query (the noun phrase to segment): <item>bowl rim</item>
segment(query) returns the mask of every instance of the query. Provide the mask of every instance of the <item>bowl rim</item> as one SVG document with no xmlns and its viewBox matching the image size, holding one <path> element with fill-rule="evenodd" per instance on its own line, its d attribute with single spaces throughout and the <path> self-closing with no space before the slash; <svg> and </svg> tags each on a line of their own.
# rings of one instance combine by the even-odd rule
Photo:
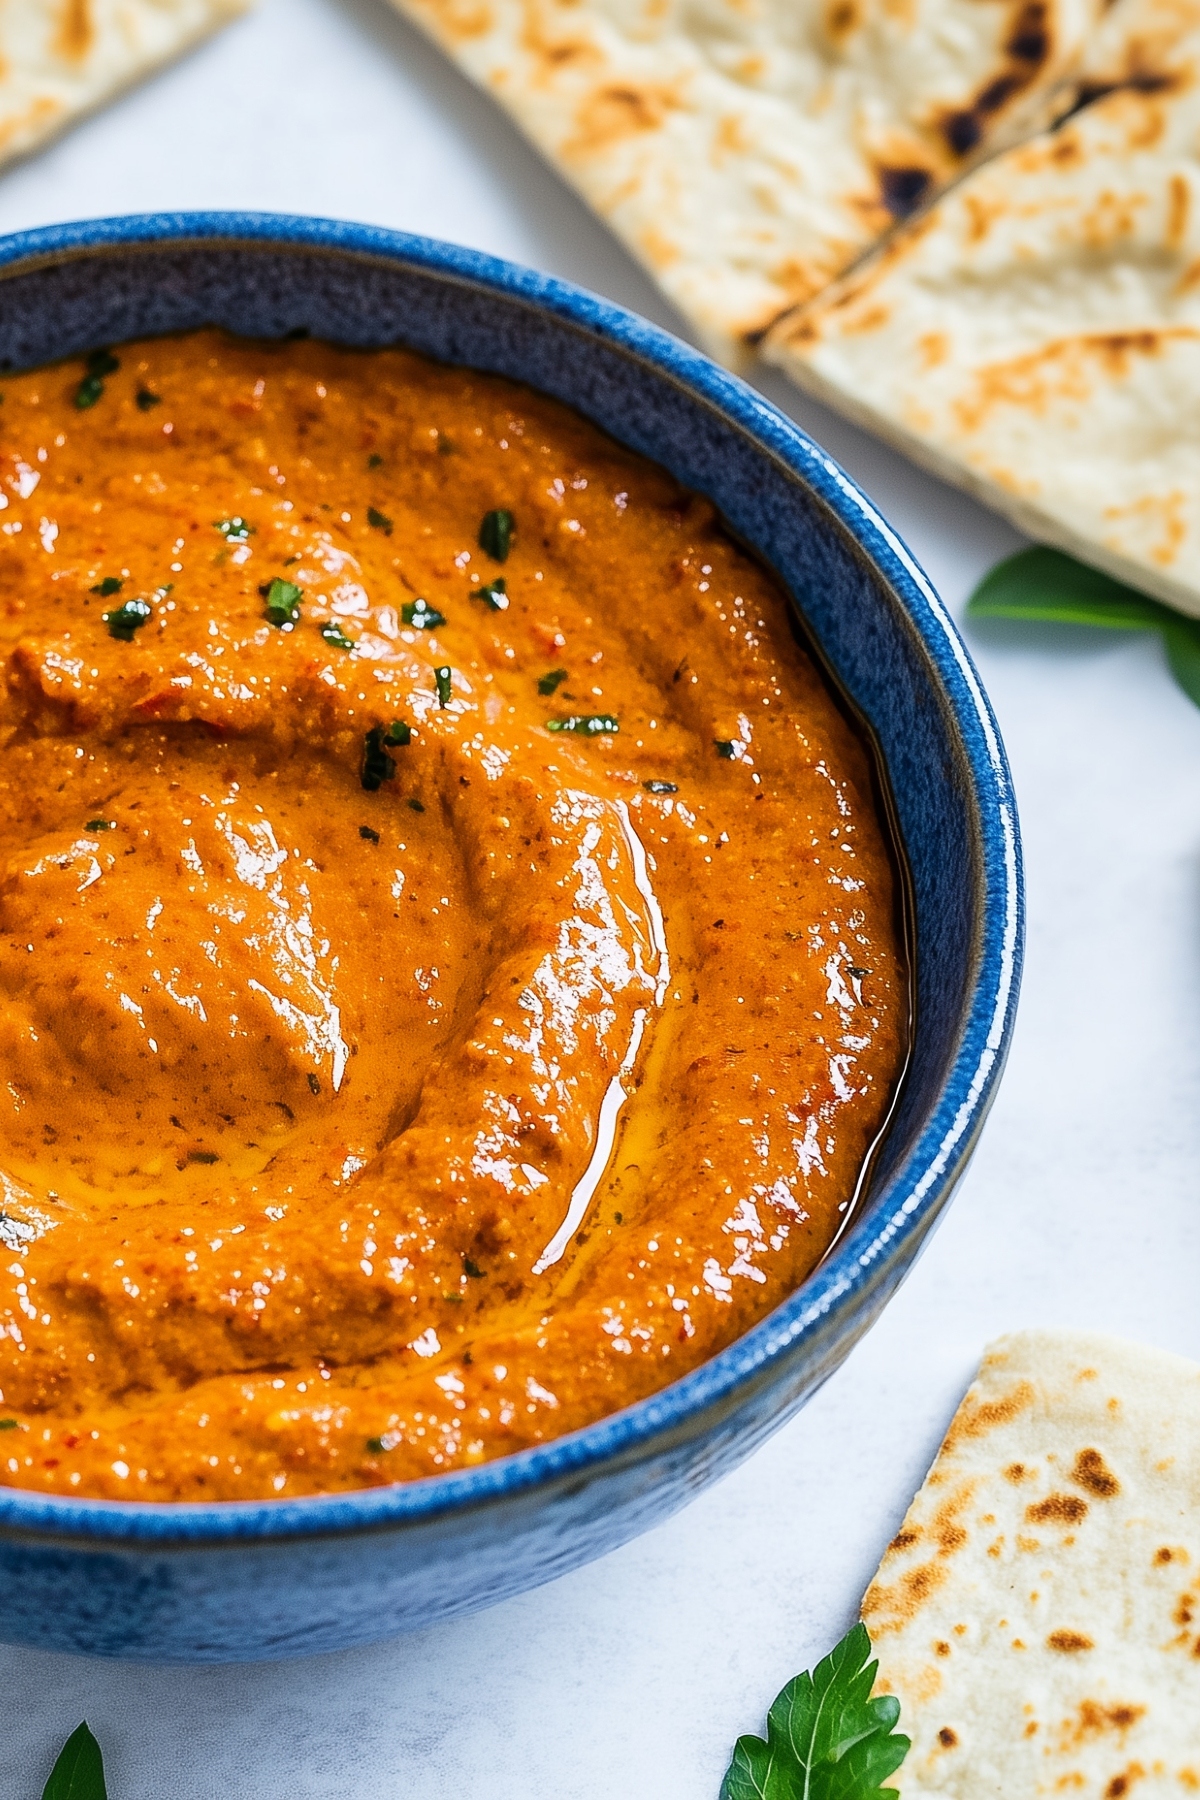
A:
<svg viewBox="0 0 1200 1800">
<path fill-rule="evenodd" d="M 800 1288 L 725 1350 L 661 1390 L 564 1437 L 471 1468 L 385 1486 L 303 1496 L 241 1501 L 165 1502 L 87 1499 L 0 1486 L 0 1534 L 146 1549 L 290 1540 L 419 1525 L 640 1457 L 768 1371 L 878 1279 L 881 1268 L 921 1241 L 965 1164 L 1002 1070 L 1011 1032 L 1022 961 L 1024 914 L 1020 841 L 1011 778 L 997 724 L 975 667 L 945 605 L 904 542 L 836 461 L 766 398 L 698 350 L 620 305 L 562 279 L 456 244 L 361 223 L 287 214 L 207 210 L 127 215 L 60 224 L 0 236 L 0 303 L 7 279 L 101 253 L 201 248 L 308 250 L 373 262 L 398 262 L 449 282 L 525 304 L 625 352 L 696 395 L 810 488 L 899 598 L 943 689 L 961 745 L 978 831 L 980 916 L 973 979 L 956 1052 L 934 1108 L 881 1193 Z"/>
</svg>

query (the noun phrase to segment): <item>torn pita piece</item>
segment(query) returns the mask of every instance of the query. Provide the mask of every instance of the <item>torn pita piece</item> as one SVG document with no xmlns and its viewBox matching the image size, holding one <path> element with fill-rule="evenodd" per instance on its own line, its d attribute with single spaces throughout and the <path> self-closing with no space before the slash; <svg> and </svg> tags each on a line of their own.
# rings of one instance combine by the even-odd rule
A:
<svg viewBox="0 0 1200 1800">
<path fill-rule="evenodd" d="M 801 385 L 1013 519 L 1023 529 L 1190 613 L 1200 616 L 1200 0 L 1188 4 L 1119 6 L 1097 39 L 1085 76 L 1092 93 L 1122 79 L 1131 83 L 1093 101 L 1067 122 L 976 170 L 851 274 L 776 330 L 765 351 Z"/>
<path fill-rule="evenodd" d="M 817 292 L 892 226 L 983 152 L 1047 121 L 1100 0 L 715 0 L 395 0 L 472 78 L 504 104 L 522 129 L 641 260 L 716 356 L 736 364 L 780 313 Z"/>
<path fill-rule="evenodd" d="M 1002 1338 L 990 1347 L 932 1468 L 886 1555 L 861 1609 L 881 1665 L 876 1691 L 897 1694 L 912 1747 L 895 1780 L 903 1800 L 1063 1800 L 1191 1800 L 1200 1789 L 1200 1367 L 1179 1357 L 1084 1331 L 1030 1331 Z"/>
<path fill-rule="evenodd" d="M 0 164 L 30 151 L 83 115 L 245 10 L 251 0 L 0 0 Z"/>
</svg>

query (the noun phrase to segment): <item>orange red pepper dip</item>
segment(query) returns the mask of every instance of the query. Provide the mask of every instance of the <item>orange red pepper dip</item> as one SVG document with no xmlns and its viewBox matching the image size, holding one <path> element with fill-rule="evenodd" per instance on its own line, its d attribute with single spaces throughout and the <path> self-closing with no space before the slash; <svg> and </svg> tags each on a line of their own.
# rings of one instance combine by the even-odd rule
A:
<svg viewBox="0 0 1200 1800">
<path fill-rule="evenodd" d="M 384 1483 L 460 1468 L 575 1430 L 669 1383 L 747 1330 L 813 1270 L 843 1221 L 902 1068 L 908 1000 L 888 838 L 874 805 L 870 756 L 790 630 L 784 597 L 696 497 L 565 409 L 517 385 L 393 352 L 357 353 L 308 342 L 248 343 L 206 331 L 7 379 L 0 417 L 0 965 L 3 1122 L 0 1132 L 0 1482 L 65 1493 L 163 1500 L 290 1495 Z"/>
</svg>

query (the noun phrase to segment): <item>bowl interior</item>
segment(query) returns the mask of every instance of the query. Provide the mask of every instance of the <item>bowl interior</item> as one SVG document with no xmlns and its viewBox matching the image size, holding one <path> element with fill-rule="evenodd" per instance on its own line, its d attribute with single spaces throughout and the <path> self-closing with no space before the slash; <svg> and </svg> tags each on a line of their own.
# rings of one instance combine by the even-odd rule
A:
<svg viewBox="0 0 1200 1800">
<path fill-rule="evenodd" d="M 226 1507 L 250 1534 L 314 1528 L 319 1512 L 364 1523 L 460 1503 L 625 1449 L 721 1399 L 809 1333 L 831 1355 L 857 1318 L 877 1312 L 944 1203 L 976 1137 L 1003 1060 L 1015 1004 L 1021 942 L 1020 868 L 1015 813 L 1001 741 L 977 676 L 944 608 L 902 543 L 832 460 L 750 388 L 662 332 L 575 288 L 455 248 L 364 228 L 250 215 L 119 220 L 29 234 L 0 243 L 0 368 L 19 369 L 129 338 L 217 324 L 241 335 L 275 337 L 299 330 L 349 346 L 405 345 L 439 359 L 511 376 L 560 399 L 713 500 L 732 529 L 776 571 L 845 692 L 876 733 L 911 879 L 915 949 L 915 1025 L 910 1066 L 867 1192 L 850 1226 L 820 1270 L 759 1328 L 665 1393 L 559 1444 L 458 1476 L 339 1498 L 336 1516 L 323 1499 Z M 59 1502 L 64 1529 L 122 1512 L 121 1537 L 148 1507 Z M 0 1513 L 54 1521 L 55 1504 L 14 1494 Z M 196 1514 L 201 1536 L 219 1508 L 172 1509 Z"/>
</svg>

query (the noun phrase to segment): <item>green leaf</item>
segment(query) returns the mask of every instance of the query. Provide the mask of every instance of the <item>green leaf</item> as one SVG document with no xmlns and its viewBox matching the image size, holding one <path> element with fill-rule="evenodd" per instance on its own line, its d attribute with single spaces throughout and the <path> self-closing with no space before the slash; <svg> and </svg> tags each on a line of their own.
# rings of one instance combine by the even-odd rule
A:
<svg viewBox="0 0 1200 1800">
<path fill-rule="evenodd" d="M 452 671 L 449 665 L 435 667 L 434 672 L 437 696 L 440 709 L 447 707 L 451 698 L 451 679 Z"/>
<path fill-rule="evenodd" d="M 107 1800 L 102 1754 L 98 1742 L 84 1721 L 67 1739 L 43 1790 L 42 1800 Z"/>
<path fill-rule="evenodd" d="M 234 515 L 214 522 L 214 528 L 230 542 L 244 542 L 257 529 L 240 515 Z"/>
<path fill-rule="evenodd" d="M 393 520 L 374 507 L 368 507 L 367 518 L 370 526 L 381 531 L 390 536 L 393 529 Z"/>
<path fill-rule="evenodd" d="M 123 585 L 123 580 L 109 575 L 88 590 L 92 593 L 107 598 L 119 593 Z"/>
<path fill-rule="evenodd" d="M 539 678 L 537 685 L 539 694 L 546 696 L 552 695 L 561 683 L 568 678 L 568 673 L 564 668 L 551 671 Z"/>
<path fill-rule="evenodd" d="M 335 647 L 350 651 L 355 648 L 354 640 L 350 639 L 341 629 L 336 621 L 330 620 L 321 625 L 320 630 L 323 641 Z"/>
<path fill-rule="evenodd" d="M 163 400 L 161 396 L 148 389 L 143 387 L 136 393 L 136 404 L 139 410 L 146 412 L 161 404 Z"/>
<path fill-rule="evenodd" d="M 509 607 L 509 601 L 506 591 L 506 583 L 504 578 L 498 577 L 492 581 L 472 591 L 471 598 L 485 602 L 493 611 L 504 611 Z"/>
<path fill-rule="evenodd" d="M 153 609 L 145 599 L 133 599 L 124 603 L 120 608 L 101 615 L 111 636 L 119 641 L 132 642 L 135 632 L 141 629 L 151 618 Z"/>
<path fill-rule="evenodd" d="M 812 1672 L 799 1675 L 782 1690 L 769 1711 L 766 1741 L 750 1735 L 739 1738 L 721 1788 L 720 1800 L 880 1800 L 896 1792 L 881 1785 L 901 1765 L 911 1741 L 895 1731 L 900 1704 L 893 1696 L 870 1697 L 878 1665 L 870 1660 L 871 1646 L 866 1627 L 859 1622 Z"/>
<path fill-rule="evenodd" d="M 494 509 L 485 514 L 481 522 L 478 537 L 479 547 L 498 562 L 505 562 L 509 554 L 515 526 L 514 514 L 505 509 Z"/>
<path fill-rule="evenodd" d="M 1192 619 L 1061 552 L 1044 547 L 1033 547 L 1004 560 L 985 576 L 969 600 L 967 611 L 973 617 L 1001 617 L 1125 630 L 1155 630 L 1162 636 L 1170 668 L 1181 689 L 1200 707 L 1200 620 Z"/>
<path fill-rule="evenodd" d="M 431 606 L 422 598 L 418 598 L 412 602 L 402 605 L 402 620 L 404 624 L 423 630 L 433 630 L 446 623 L 445 616 Z"/>
<path fill-rule="evenodd" d="M 266 585 L 264 597 L 266 601 L 265 616 L 270 623 L 281 629 L 290 630 L 300 616 L 299 604 L 304 591 L 293 582 L 276 577 Z"/>
<path fill-rule="evenodd" d="M 1004 617 L 1050 622 L 1074 623 L 1112 629 L 1157 629 L 1174 616 L 1170 609 L 1057 550 L 1039 546 L 1026 549 L 1002 561 L 983 578 L 968 602 L 968 612 L 974 617 Z"/>
</svg>

